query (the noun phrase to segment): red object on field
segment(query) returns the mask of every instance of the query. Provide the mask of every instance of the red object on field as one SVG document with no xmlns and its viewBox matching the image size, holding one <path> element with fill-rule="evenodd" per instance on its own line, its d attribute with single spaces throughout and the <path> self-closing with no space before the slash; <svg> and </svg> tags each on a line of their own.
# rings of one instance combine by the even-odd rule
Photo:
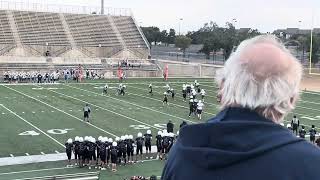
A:
<svg viewBox="0 0 320 180">
<path fill-rule="evenodd" d="M 121 79 L 122 79 L 123 73 L 123 72 L 120 66 L 119 66 L 117 74 L 118 74 L 118 78 Z"/>
<path fill-rule="evenodd" d="M 164 79 L 167 80 L 168 78 L 168 64 L 166 64 L 164 72 Z"/>
</svg>

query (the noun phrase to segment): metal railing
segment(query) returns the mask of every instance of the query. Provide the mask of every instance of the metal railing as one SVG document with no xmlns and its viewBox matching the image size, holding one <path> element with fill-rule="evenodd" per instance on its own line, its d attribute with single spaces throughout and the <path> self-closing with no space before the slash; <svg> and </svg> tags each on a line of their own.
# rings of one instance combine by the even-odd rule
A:
<svg viewBox="0 0 320 180">
<path fill-rule="evenodd" d="M 5 10 L 12 10 L 27 11 L 48 12 L 62 13 L 83 14 L 97 14 L 97 15 L 101 14 L 101 7 L 91 6 L 83 6 L 67 5 L 45 4 L 36 3 L 18 2 L 14 2 L 10 1 L 0 0 L 0 9 Z M 132 14 L 131 9 L 127 8 L 115 8 L 108 7 L 104 8 L 104 15 L 123 16 L 131 16 Z"/>
</svg>

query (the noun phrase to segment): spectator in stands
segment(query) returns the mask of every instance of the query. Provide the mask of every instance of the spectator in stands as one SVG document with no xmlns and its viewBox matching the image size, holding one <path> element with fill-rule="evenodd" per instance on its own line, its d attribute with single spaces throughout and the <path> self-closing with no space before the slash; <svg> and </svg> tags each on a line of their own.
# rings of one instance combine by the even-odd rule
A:
<svg viewBox="0 0 320 180">
<path fill-rule="evenodd" d="M 229 180 L 234 179 L 257 180 L 284 180 L 319 179 L 318 170 L 320 159 L 320 149 L 303 139 L 297 137 L 290 131 L 280 125 L 284 118 L 294 107 L 299 94 L 299 88 L 302 75 L 302 67 L 298 60 L 272 35 L 262 35 L 242 42 L 227 61 L 225 65 L 217 75 L 217 82 L 220 87 L 219 93 L 221 97 L 221 112 L 215 117 L 203 124 L 189 125 L 181 129 L 179 139 L 172 148 L 162 174 L 162 179 L 169 180 L 218 179 Z"/>
</svg>

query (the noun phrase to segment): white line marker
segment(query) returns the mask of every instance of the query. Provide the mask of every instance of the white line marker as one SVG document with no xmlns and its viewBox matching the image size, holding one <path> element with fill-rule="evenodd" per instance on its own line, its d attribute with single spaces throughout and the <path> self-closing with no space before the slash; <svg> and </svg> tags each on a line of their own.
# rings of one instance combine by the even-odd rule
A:
<svg viewBox="0 0 320 180">
<path fill-rule="evenodd" d="M 29 153 L 24 153 L 28 156 L 30 156 Z"/>
<path fill-rule="evenodd" d="M 83 111 L 79 109 L 78 111 Z"/>
<path fill-rule="evenodd" d="M 36 112 L 32 111 L 33 114 L 36 114 L 34 113 Z"/>
<path fill-rule="evenodd" d="M 55 149 L 55 153 L 59 154 L 60 153 L 56 150 Z"/>
<path fill-rule="evenodd" d="M 6 113 L 2 112 L 3 115 Z"/>
<path fill-rule="evenodd" d="M 40 153 L 43 155 L 45 155 L 45 153 L 43 152 Z"/>
<path fill-rule="evenodd" d="M 9 155 L 12 157 L 14 157 L 14 155 L 12 154 Z"/>
<path fill-rule="evenodd" d="M 42 111 L 40 112 L 44 113 L 44 111 Z"/>
<path fill-rule="evenodd" d="M 56 142 L 58 144 L 63 147 L 65 147 L 64 145 L 49 135 L 45 132 L 40 129 L 28 121 L 12 111 L 2 104 L 0 104 L 0 106 L 1 106 L 7 110 L 8 111 L 15 115 L 17 117 L 25 122 L 31 126 L 39 131 L 45 135 L 49 138 Z M 10 89 L 12 89 L 11 87 Z"/>
<path fill-rule="evenodd" d="M 70 110 L 70 112 L 74 110 L 70 109 L 69 112 Z"/>
<path fill-rule="evenodd" d="M 63 168 L 58 168 L 44 169 L 31 170 L 27 171 L 20 171 L 14 172 L 0 173 L 0 175 L 4 175 L 15 174 L 25 173 L 38 172 L 45 171 L 58 170 L 63 169 L 76 168 L 74 167 L 61 167 Z"/>
<path fill-rule="evenodd" d="M 25 112 L 22 112 L 23 115 Z"/>
<path fill-rule="evenodd" d="M 55 111 L 52 110 L 51 112 L 53 113 Z"/>
</svg>

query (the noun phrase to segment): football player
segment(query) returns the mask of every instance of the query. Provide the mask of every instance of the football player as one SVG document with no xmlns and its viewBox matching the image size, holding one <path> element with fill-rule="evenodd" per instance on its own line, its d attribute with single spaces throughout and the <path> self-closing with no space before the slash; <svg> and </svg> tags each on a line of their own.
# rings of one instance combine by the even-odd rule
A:
<svg viewBox="0 0 320 180">
<path fill-rule="evenodd" d="M 131 135 L 129 135 L 127 141 L 127 151 L 128 161 L 129 163 L 133 162 L 134 149 L 134 145 L 133 136 Z"/>
<path fill-rule="evenodd" d="M 118 153 L 119 149 L 118 151 L 118 146 L 117 142 L 113 142 L 111 147 L 110 149 L 111 157 L 112 171 L 115 172 L 117 171 L 116 166 L 118 157 Z"/>
<path fill-rule="evenodd" d="M 169 144 L 167 152 L 169 153 L 172 146 L 173 146 L 174 142 L 174 138 L 175 134 L 171 132 L 172 133 L 168 133 L 169 140 Z"/>
<path fill-rule="evenodd" d="M 90 109 L 89 104 L 86 104 L 84 108 L 83 107 L 84 115 L 84 120 L 85 122 L 89 122 L 89 116 L 91 112 L 91 107 Z"/>
<path fill-rule="evenodd" d="M 186 101 L 187 93 L 186 86 L 184 83 L 183 86 L 182 91 L 183 101 Z"/>
<path fill-rule="evenodd" d="M 298 133 L 298 129 L 300 124 L 299 121 L 299 119 L 295 116 L 297 115 L 294 115 L 292 120 L 291 123 L 292 129 L 294 134 L 295 132 L 297 136 Z"/>
<path fill-rule="evenodd" d="M 137 147 L 136 152 L 136 162 L 138 161 L 138 157 L 140 154 L 140 160 L 142 160 L 142 156 L 143 152 L 142 148 L 144 143 L 144 137 L 143 139 L 142 134 L 140 131 L 137 135 L 136 142 Z"/>
<path fill-rule="evenodd" d="M 75 165 L 78 165 L 79 163 L 80 158 L 79 153 L 79 138 L 80 137 L 76 136 L 74 142 L 73 143 L 74 149 L 75 161 Z"/>
<path fill-rule="evenodd" d="M 202 112 L 204 105 L 200 99 L 199 102 L 197 104 L 197 115 L 200 120 L 201 120 L 202 116 Z"/>
<path fill-rule="evenodd" d="M 163 158 L 166 159 L 166 157 L 169 151 L 170 141 L 169 133 L 165 132 L 162 133 L 163 143 L 162 141 L 163 148 L 162 150 Z"/>
<path fill-rule="evenodd" d="M 162 159 L 162 131 L 158 131 L 158 135 L 156 137 L 157 154 L 157 159 L 163 160 Z"/>
<path fill-rule="evenodd" d="M 165 104 L 168 105 L 168 101 L 167 92 L 164 92 L 163 107 Z"/>
<path fill-rule="evenodd" d="M 121 136 L 121 138 L 118 145 L 120 154 L 119 163 L 120 165 L 122 161 L 123 163 L 124 161 L 124 165 L 126 165 L 127 161 L 126 154 L 127 156 L 127 145 L 125 140 L 126 140 L 125 136 Z"/>
<path fill-rule="evenodd" d="M 144 134 L 145 143 L 146 151 L 146 155 L 147 157 L 146 156 L 147 160 L 149 158 L 148 155 L 150 152 L 151 154 L 151 145 L 152 137 L 151 130 L 147 130 L 147 132 L 148 133 Z"/>
<path fill-rule="evenodd" d="M 153 92 L 152 83 L 150 83 L 149 86 L 149 93 L 152 97 L 153 96 Z"/>
<path fill-rule="evenodd" d="M 205 95 L 206 93 L 204 89 L 201 89 L 200 93 L 201 95 L 202 101 L 204 102 Z"/>
<path fill-rule="evenodd" d="M 171 91 L 172 100 L 174 100 L 175 94 L 175 92 L 173 88 L 171 88 L 170 93 Z"/>
<path fill-rule="evenodd" d="M 68 139 L 66 143 L 65 142 L 66 153 L 68 158 L 68 162 L 67 167 L 71 167 L 72 166 L 71 163 L 71 157 L 73 149 L 73 143 L 72 139 Z"/>
<path fill-rule="evenodd" d="M 99 149 L 102 143 L 102 141 L 103 137 L 101 136 L 99 136 L 97 141 L 96 142 L 97 154 L 97 158 L 96 165 L 99 166 L 100 166 L 101 162 L 99 162 L 100 160 L 100 149 Z"/>
<path fill-rule="evenodd" d="M 305 139 L 306 131 L 304 126 L 302 126 L 302 128 L 299 132 L 299 137 Z"/>
<path fill-rule="evenodd" d="M 309 131 L 310 135 L 310 140 L 314 145 L 315 141 L 315 137 L 317 133 L 316 128 L 315 130 L 315 125 L 312 125 L 312 127 Z"/>
<path fill-rule="evenodd" d="M 85 152 L 86 148 L 84 140 L 82 137 L 79 137 L 79 167 L 83 167 L 84 166 L 85 156 Z"/>
<path fill-rule="evenodd" d="M 99 152 L 98 154 L 100 155 L 101 165 L 100 164 L 101 170 L 105 170 L 106 164 L 106 159 L 108 144 L 108 138 L 106 137 L 101 137 L 100 140 L 99 146 L 97 143 L 97 147 L 100 147 L 98 148 L 97 148 L 97 152 Z"/>
<path fill-rule="evenodd" d="M 189 103 L 189 116 L 188 114 L 189 118 L 194 111 L 194 99 L 192 98 L 190 98 Z"/>
<path fill-rule="evenodd" d="M 112 137 L 111 139 L 110 137 L 107 144 L 107 165 L 109 168 L 110 165 L 111 160 L 110 162 L 111 159 L 111 148 L 113 141 Z"/>
<path fill-rule="evenodd" d="M 109 88 L 107 83 L 103 88 L 103 93 L 101 94 L 106 95 L 107 95 L 108 89 Z"/>
<path fill-rule="evenodd" d="M 90 170 L 93 165 L 94 167 L 96 163 L 95 163 L 97 159 L 96 158 L 96 139 L 92 137 L 90 137 L 88 142 L 88 146 L 89 160 L 89 168 Z"/>
</svg>

